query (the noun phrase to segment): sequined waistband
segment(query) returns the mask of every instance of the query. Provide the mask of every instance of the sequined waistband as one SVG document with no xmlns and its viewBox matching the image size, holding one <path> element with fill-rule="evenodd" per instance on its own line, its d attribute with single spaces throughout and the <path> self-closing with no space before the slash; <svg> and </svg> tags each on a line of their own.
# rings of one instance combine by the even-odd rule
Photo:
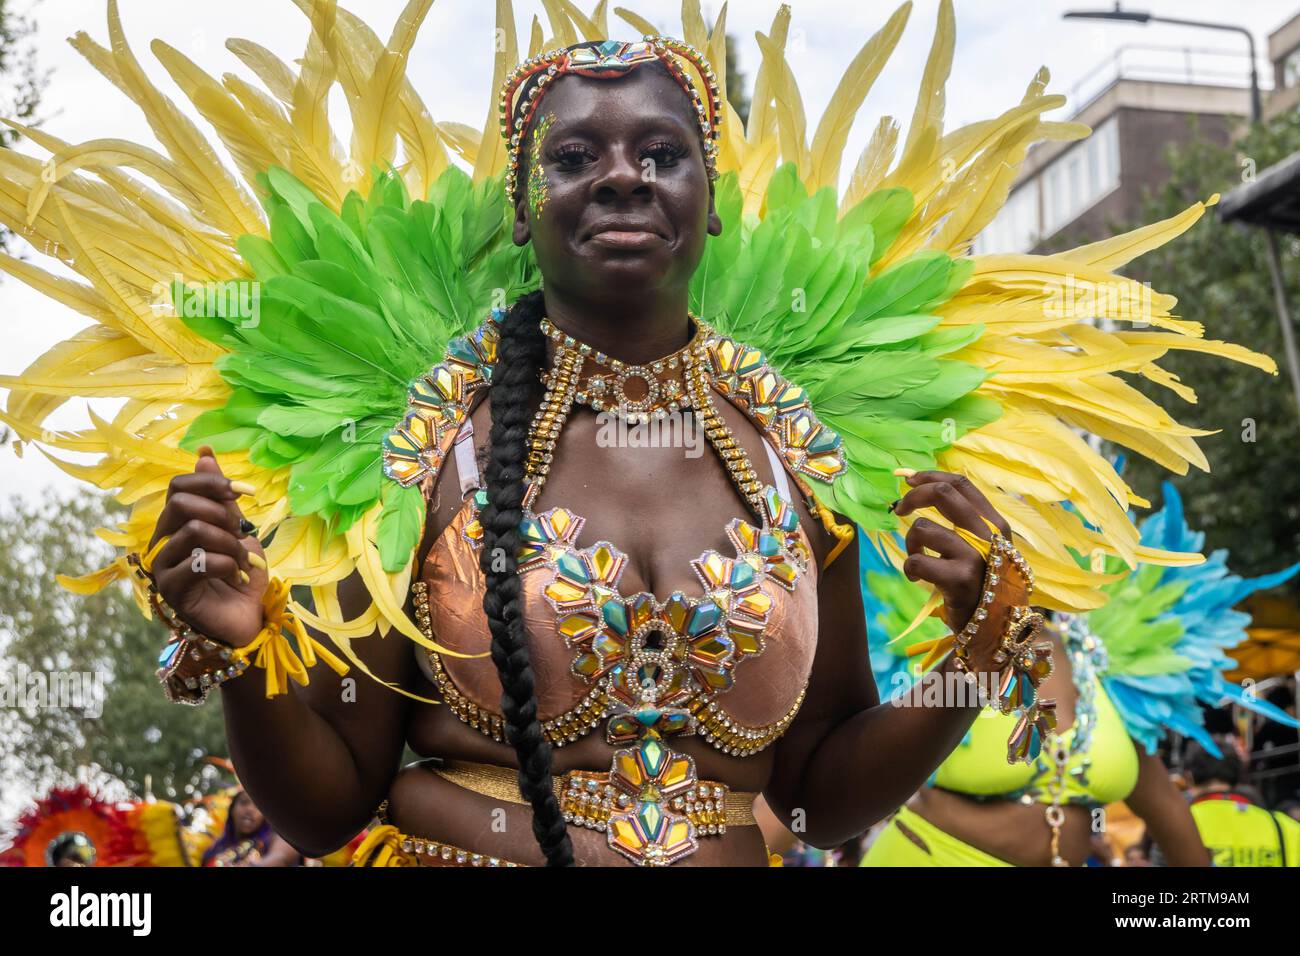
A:
<svg viewBox="0 0 1300 956">
<path fill-rule="evenodd" d="M 355 867 L 464 867 L 513 868 L 527 865 L 475 852 L 446 843 L 404 834 L 391 824 L 382 823 L 369 831 L 365 839 L 356 851 L 349 865 Z"/>
<path fill-rule="evenodd" d="M 633 800 L 632 796 L 623 793 L 611 783 L 609 772 L 573 770 L 553 780 L 555 793 L 566 821 L 574 825 L 605 831 L 609 815 Z M 726 827 L 756 825 L 752 807 L 759 794 L 751 792 L 732 792 L 725 784 L 709 781 L 699 781 L 694 788 L 673 799 L 672 808 L 687 817 L 700 835 L 718 835 L 726 832 Z M 456 785 L 480 794 L 516 804 L 528 803 L 518 790 L 516 771 L 495 765 L 448 760 L 429 765 L 429 769 Z"/>
</svg>

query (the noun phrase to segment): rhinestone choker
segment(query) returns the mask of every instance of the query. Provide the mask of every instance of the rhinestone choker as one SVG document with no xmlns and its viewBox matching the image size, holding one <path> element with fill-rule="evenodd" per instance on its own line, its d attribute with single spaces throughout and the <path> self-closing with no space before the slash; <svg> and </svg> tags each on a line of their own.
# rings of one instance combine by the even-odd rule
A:
<svg viewBox="0 0 1300 956">
<path fill-rule="evenodd" d="M 588 406 L 598 412 L 611 412 L 632 424 L 643 423 L 690 407 L 686 370 L 694 363 L 699 346 L 712 330 L 692 313 L 688 313 L 695 330 L 688 344 L 671 354 L 645 364 L 630 364 L 609 356 L 559 329 L 545 317 L 541 321 L 541 329 L 556 345 L 556 356 L 551 368 L 542 374 L 542 380 L 552 391 L 560 384 L 556 376 L 557 370 L 566 366 L 565 353 L 571 353 L 576 374 L 572 385 L 574 403 Z"/>
</svg>

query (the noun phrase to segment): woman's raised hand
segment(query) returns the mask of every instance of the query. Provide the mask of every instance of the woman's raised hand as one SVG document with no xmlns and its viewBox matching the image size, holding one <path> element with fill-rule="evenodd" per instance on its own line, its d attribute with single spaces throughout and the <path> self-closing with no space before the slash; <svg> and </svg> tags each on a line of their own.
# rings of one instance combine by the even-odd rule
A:
<svg viewBox="0 0 1300 956">
<path fill-rule="evenodd" d="M 945 623 L 955 632 L 965 626 L 978 606 L 985 575 L 985 558 L 956 532 L 927 517 L 918 517 L 906 535 L 907 558 L 901 568 L 909 580 L 924 580 L 934 585 L 943 597 Z M 897 515 L 904 516 L 922 508 L 933 507 L 951 523 L 984 540 L 993 538 L 985 518 L 1007 539 L 1012 535 L 1009 524 L 992 506 L 982 492 L 966 476 L 940 471 L 923 471 L 907 475 L 905 479 L 912 488 L 892 508 Z"/>
<path fill-rule="evenodd" d="M 160 595 L 185 623 L 204 636 L 236 647 L 249 643 L 263 627 L 262 598 L 269 580 L 262 548 L 256 537 L 241 530 L 242 515 L 236 499 L 251 489 L 224 476 L 210 447 L 201 447 L 194 472 L 173 478 L 149 547 L 166 535 L 170 538 L 153 561 L 152 571 Z"/>
</svg>

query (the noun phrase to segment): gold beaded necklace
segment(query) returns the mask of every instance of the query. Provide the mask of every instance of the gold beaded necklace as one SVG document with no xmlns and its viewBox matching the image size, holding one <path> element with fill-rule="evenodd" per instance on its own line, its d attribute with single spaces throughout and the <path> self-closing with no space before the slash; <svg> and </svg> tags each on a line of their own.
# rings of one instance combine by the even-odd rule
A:
<svg viewBox="0 0 1300 956">
<path fill-rule="evenodd" d="M 542 404 L 530 424 L 525 479 L 529 484 L 525 507 L 535 501 L 548 474 L 560 432 L 575 402 L 591 407 L 599 414 L 613 414 L 632 424 L 644 424 L 690 408 L 726 467 L 734 484 L 757 514 L 761 514 L 761 483 L 743 446 L 738 442 L 713 402 L 707 344 L 714 330 L 692 313 L 688 313 L 696 329 L 688 345 L 664 357 L 639 366 L 623 363 L 561 331 L 545 318 L 541 319 L 542 332 L 556 344 L 550 369 L 541 375 L 546 388 Z"/>
<path fill-rule="evenodd" d="M 575 351 L 584 359 L 575 389 L 574 401 L 600 412 L 610 412 L 631 424 L 643 424 L 689 407 L 685 384 L 687 358 L 705 338 L 706 328 L 693 314 L 689 314 L 695 326 L 695 332 L 687 344 L 671 354 L 643 365 L 626 363 L 577 340 L 556 327 L 546 317 L 541 320 L 542 331 L 555 343 L 557 352 L 562 350 Z M 551 373 L 542 372 L 542 381 L 551 388 L 554 365 Z"/>
</svg>

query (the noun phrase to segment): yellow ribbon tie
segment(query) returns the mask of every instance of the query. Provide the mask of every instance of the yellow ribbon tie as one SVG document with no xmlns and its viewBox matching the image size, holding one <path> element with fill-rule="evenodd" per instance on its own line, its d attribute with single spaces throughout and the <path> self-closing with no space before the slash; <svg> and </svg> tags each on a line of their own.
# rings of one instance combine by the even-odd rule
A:
<svg viewBox="0 0 1300 956">
<path fill-rule="evenodd" d="M 856 535 L 854 525 L 837 522 L 832 512 L 822 503 L 814 498 L 816 513 L 826 529 L 837 539 L 835 544 L 825 558 L 821 567 L 824 571 L 843 551 L 854 539 Z"/>
<path fill-rule="evenodd" d="M 348 665 L 312 637 L 297 616 L 287 609 L 291 594 L 289 583 L 273 577 L 263 597 L 265 626 L 250 643 L 233 651 L 233 658 L 250 662 L 266 671 L 266 697 L 271 698 L 287 691 L 289 677 L 302 686 L 309 684 L 308 669 L 316 665 L 318 657 L 340 676 L 348 674 Z M 287 637 L 286 631 L 296 639 L 301 657 Z"/>
<path fill-rule="evenodd" d="M 401 834 L 395 826 L 386 824 L 377 826 L 370 830 L 354 853 L 351 865 L 356 866 L 361 865 L 377 867 L 389 866 L 389 861 L 396 855 L 400 846 Z M 374 859 L 370 859 L 373 853 Z"/>
<path fill-rule="evenodd" d="M 170 535 L 164 535 L 140 557 L 140 566 L 147 573 L 152 573 L 152 565 L 161 551 L 166 545 L 170 539 Z"/>
</svg>

